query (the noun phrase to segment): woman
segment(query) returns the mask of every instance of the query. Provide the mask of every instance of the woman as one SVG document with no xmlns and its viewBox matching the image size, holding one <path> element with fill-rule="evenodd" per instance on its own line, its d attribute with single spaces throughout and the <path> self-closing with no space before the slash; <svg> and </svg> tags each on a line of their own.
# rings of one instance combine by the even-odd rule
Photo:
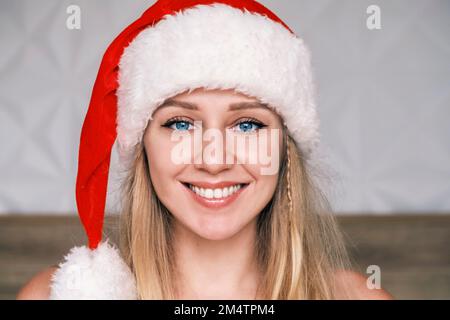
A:
<svg viewBox="0 0 450 320">
<path fill-rule="evenodd" d="M 339 232 L 326 199 L 318 186 L 316 150 L 319 134 L 308 48 L 279 18 L 254 0 L 200 1 L 165 1 L 159 0 L 116 38 L 105 53 L 81 135 L 77 187 L 77 203 L 80 217 L 88 235 L 89 247 L 74 248 L 59 267 L 43 271 L 20 291 L 19 298 L 218 299 L 388 299 L 390 295 L 381 289 L 369 290 L 364 276 L 351 270 Z M 125 176 L 122 189 L 122 243 L 120 255 L 113 245 L 100 241 L 110 155 L 116 132 Z"/>
</svg>

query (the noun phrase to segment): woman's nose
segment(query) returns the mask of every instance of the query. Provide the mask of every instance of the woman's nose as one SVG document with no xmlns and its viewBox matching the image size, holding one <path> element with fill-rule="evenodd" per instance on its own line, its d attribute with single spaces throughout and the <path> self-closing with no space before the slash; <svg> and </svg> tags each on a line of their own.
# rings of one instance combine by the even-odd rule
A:
<svg viewBox="0 0 450 320">
<path fill-rule="evenodd" d="M 232 164 L 225 164 L 227 163 L 221 164 L 212 164 L 204 163 L 204 162 L 200 164 L 194 164 L 194 165 L 196 169 L 205 171 L 211 174 L 212 175 L 216 175 L 222 172 L 222 171 L 229 170 L 232 166 Z"/>
<path fill-rule="evenodd" d="M 231 168 L 235 162 L 232 152 L 227 151 L 225 137 L 215 137 L 212 141 L 207 139 L 208 141 L 203 140 L 201 143 L 202 145 L 194 151 L 194 165 L 196 169 L 206 171 L 211 174 L 217 174 L 223 171 Z M 217 139 L 222 139 L 222 141 L 218 141 Z"/>
</svg>

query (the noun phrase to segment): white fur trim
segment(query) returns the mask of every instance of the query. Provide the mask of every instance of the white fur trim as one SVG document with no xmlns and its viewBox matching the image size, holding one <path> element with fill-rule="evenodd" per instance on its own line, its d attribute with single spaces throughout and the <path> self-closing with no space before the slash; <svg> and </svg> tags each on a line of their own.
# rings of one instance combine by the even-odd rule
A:
<svg viewBox="0 0 450 320">
<path fill-rule="evenodd" d="M 69 254 L 65 257 L 65 261 L 59 265 L 58 269 L 52 276 L 50 299 L 72 299 L 70 300 L 87 299 L 92 300 L 99 299 L 112 300 L 116 299 L 129 300 L 137 298 L 135 279 L 129 268 L 123 260 L 115 247 L 106 242 L 102 242 L 94 251 L 84 246 L 72 248 Z"/>
<path fill-rule="evenodd" d="M 271 105 L 282 115 L 291 133 L 307 158 L 319 143 L 319 121 L 316 110 L 309 50 L 303 41 L 280 24 L 264 16 L 237 9 L 223 4 L 200 5 L 172 15 L 166 15 L 164 19 L 140 32 L 124 51 L 119 64 L 118 111 L 117 127 L 119 150 L 119 154 L 124 161 L 130 150 L 141 141 L 144 131 L 154 109 L 166 99 L 179 93 L 201 87 L 208 89 L 234 89 Z"/>
</svg>

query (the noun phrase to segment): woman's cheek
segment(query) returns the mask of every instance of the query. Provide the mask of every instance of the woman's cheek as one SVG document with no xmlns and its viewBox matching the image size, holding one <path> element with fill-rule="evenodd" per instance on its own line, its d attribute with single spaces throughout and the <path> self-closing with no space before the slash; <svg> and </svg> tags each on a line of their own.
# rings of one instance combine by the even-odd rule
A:
<svg viewBox="0 0 450 320">
<path fill-rule="evenodd" d="M 167 138 L 162 129 L 156 128 L 156 125 L 151 125 L 149 129 L 146 133 L 144 142 L 146 150 L 151 179 L 153 184 L 157 191 L 163 191 L 164 183 L 162 182 L 167 180 L 170 176 L 172 169 L 170 158 L 170 152 L 171 146 L 169 145 L 170 141 Z"/>
<path fill-rule="evenodd" d="M 269 201 L 275 190 L 278 182 L 279 170 L 271 170 L 274 172 L 268 172 L 267 165 L 256 164 L 254 165 L 245 165 L 246 171 L 250 173 L 250 175 L 254 178 L 258 192 L 258 193 L 262 198 L 264 194 L 264 202 L 265 200 Z"/>
</svg>

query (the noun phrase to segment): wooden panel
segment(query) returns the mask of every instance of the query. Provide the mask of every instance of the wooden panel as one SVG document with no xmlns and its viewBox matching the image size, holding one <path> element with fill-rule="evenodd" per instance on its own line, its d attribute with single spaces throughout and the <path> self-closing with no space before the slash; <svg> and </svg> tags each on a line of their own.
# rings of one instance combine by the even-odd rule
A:
<svg viewBox="0 0 450 320">
<path fill-rule="evenodd" d="M 397 215 L 395 216 L 341 216 L 339 220 L 347 241 L 347 246 L 356 264 L 364 274 L 369 265 L 378 265 L 381 269 L 381 285 L 398 299 L 450 299 L 450 256 L 449 252 L 450 240 L 450 215 Z"/>
<path fill-rule="evenodd" d="M 369 265 L 379 265 L 382 273 L 382 286 L 399 299 L 450 299 L 450 215 L 429 215 L 361 216 L 350 215 L 338 217 L 355 264 L 363 274 Z M 41 269 L 58 263 L 71 247 L 85 243 L 86 239 L 77 216 L 33 216 L 11 215 L 0 217 L 0 299 L 13 299 L 21 285 Z M 117 219 L 109 216 L 105 222 L 105 235 L 115 240 L 117 235 Z"/>
</svg>

